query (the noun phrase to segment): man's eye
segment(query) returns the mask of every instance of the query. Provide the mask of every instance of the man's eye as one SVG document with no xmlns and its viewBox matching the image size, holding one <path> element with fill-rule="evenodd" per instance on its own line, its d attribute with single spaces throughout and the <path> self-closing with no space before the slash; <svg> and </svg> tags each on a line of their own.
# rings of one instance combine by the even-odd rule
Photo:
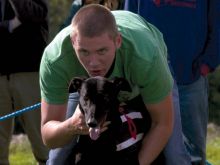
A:
<svg viewBox="0 0 220 165">
<path fill-rule="evenodd" d="M 108 49 L 100 49 L 99 51 L 98 49 L 98 54 L 101 55 L 102 55 L 106 54 L 107 50 Z"/>
<path fill-rule="evenodd" d="M 88 56 L 89 54 L 89 52 L 84 50 L 80 50 L 79 52 L 80 56 Z"/>
</svg>

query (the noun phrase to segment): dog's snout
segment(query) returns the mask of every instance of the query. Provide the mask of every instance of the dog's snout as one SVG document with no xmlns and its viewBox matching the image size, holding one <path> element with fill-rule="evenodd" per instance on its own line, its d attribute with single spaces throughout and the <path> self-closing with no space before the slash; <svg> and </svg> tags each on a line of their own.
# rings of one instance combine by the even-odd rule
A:
<svg viewBox="0 0 220 165">
<path fill-rule="evenodd" d="M 89 127 L 93 128 L 97 127 L 97 123 L 94 119 L 93 121 L 88 121 L 88 123 L 87 123 Z"/>
</svg>

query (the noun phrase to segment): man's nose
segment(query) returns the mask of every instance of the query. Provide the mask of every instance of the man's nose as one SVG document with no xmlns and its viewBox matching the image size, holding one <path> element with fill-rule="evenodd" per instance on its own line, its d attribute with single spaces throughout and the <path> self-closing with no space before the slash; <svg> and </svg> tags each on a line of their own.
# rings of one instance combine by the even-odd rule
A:
<svg viewBox="0 0 220 165">
<path fill-rule="evenodd" d="M 91 55 L 89 62 L 89 65 L 93 67 L 94 67 L 99 65 L 99 63 L 97 55 Z"/>
</svg>

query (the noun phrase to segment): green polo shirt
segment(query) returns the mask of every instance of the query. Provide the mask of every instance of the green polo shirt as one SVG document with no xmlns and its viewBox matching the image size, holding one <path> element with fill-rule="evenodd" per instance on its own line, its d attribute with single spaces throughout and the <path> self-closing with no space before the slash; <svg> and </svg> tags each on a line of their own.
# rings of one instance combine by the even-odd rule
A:
<svg viewBox="0 0 220 165">
<path fill-rule="evenodd" d="M 117 50 L 114 64 L 112 72 L 109 77 L 110 78 L 117 76 L 126 78 L 132 87 L 132 93 L 122 93 L 121 99 L 130 99 L 140 94 L 146 104 L 149 103 L 151 104 L 160 102 L 163 98 L 167 96 L 172 89 L 173 81 L 168 65 L 167 58 L 167 50 L 161 32 L 155 27 L 144 20 L 144 19 L 137 15 L 128 11 L 119 11 L 111 11 L 115 17 L 119 30 L 122 36 L 122 46 Z M 76 76 L 89 76 L 78 60 L 71 44 L 70 35 L 71 25 L 60 31 L 54 39 L 46 48 L 41 61 L 40 70 L 40 79 L 41 97 L 47 102 L 53 104 L 62 104 L 67 102 L 68 98 L 68 86 L 71 79 Z"/>
</svg>

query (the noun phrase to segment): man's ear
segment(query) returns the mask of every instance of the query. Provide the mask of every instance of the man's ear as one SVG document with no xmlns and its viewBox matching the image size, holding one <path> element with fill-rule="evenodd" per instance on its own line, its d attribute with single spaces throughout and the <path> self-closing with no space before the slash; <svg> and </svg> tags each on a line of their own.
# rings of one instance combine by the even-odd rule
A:
<svg viewBox="0 0 220 165">
<path fill-rule="evenodd" d="M 119 32 L 115 39 L 116 47 L 117 49 L 121 47 L 122 39 L 122 37 L 120 33 Z"/>
<path fill-rule="evenodd" d="M 83 82 L 86 78 L 80 77 L 74 77 L 70 82 L 68 89 L 69 93 L 73 93 L 78 91 L 79 92 L 81 88 L 81 86 Z"/>
<path fill-rule="evenodd" d="M 126 91 L 131 92 L 132 91 L 128 81 L 127 80 L 123 78 L 122 78 L 117 77 L 113 78 L 113 83 L 115 84 L 116 88 L 118 91 L 118 92 L 121 91 Z"/>
</svg>

